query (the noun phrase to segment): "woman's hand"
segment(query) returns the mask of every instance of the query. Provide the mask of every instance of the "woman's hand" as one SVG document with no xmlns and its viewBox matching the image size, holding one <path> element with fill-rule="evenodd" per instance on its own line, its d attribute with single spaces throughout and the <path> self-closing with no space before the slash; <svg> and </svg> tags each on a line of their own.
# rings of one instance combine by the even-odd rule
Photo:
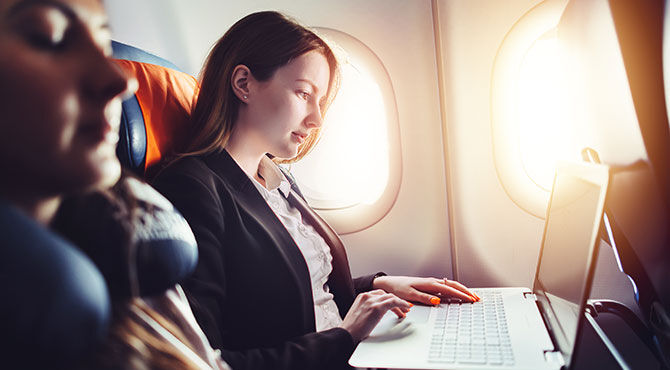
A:
<svg viewBox="0 0 670 370">
<path fill-rule="evenodd" d="M 408 312 L 412 304 L 392 294 L 379 290 L 372 291 L 359 294 L 356 298 L 344 319 L 341 327 L 347 330 L 352 336 L 356 343 L 367 337 L 387 311 L 391 310 L 400 318 L 405 317 L 405 313 Z"/>
<path fill-rule="evenodd" d="M 459 298 L 464 301 L 469 302 L 475 302 L 481 300 L 478 296 L 470 291 L 464 286 L 456 281 L 445 279 L 411 277 L 403 276 L 381 276 L 374 279 L 373 284 L 373 289 L 381 289 L 406 300 L 422 303 L 428 305 L 436 305 L 440 303 L 441 299 L 445 299 L 450 297 Z"/>
</svg>

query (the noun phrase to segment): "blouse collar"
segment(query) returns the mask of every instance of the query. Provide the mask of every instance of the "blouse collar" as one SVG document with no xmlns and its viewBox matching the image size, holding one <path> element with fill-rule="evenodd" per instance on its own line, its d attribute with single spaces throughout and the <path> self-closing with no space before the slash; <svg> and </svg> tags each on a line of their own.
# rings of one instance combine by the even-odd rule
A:
<svg viewBox="0 0 670 370">
<path fill-rule="evenodd" d="M 288 198 L 291 190 L 291 186 L 288 180 L 274 162 L 268 156 L 263 156 L 259 164 L 258 173 L 265 181 L 265 187 L 268 191 L 272 191 L 278 188 L 284 197 Z M 251 179 L 255 181 L 255 179 Z"/>
</svg>

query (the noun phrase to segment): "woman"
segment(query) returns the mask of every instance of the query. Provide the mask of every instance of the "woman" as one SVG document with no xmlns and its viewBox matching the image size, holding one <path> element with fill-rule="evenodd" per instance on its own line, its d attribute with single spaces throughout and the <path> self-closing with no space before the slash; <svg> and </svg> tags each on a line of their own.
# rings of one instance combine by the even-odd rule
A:
<svg viewBox="0 0 670 370">
<path fill-rule="evenodd" d="M 29 271 L 17 284 L 26 290 L 17 293 L 8 279 L 3 297 L 2 335 L 18 335 L 2 342 L 3 364 L 15 368 L 158 368 L 227 369 L 226 365 L 211 348 L 197 325 L 183 294 L 175 282 L 184 272 L 175 256 L 190 251 L 190 260 L 195 261 L 195 242 L 188 226 L 167 201 L 145 184 L 131 178 L 119 179 L 122 170 L 115 154 L 122 95 L 132 90 L 130 81 L 109 57 L 111 53 L 110 34 L 101 0 L 8 0 L 0 2 L 0 110 L 4 116 L 0 124 L 0 223 L 7 231 L 16 226 L 31 233 L 1 242 L 2 252 L 16 248 Z M 100 269 L 93 268 L 89 260 L 49 230 L 57 230 L 86 252 Z M 61 342 L 76 343 L 66 357 L 61 354 Z M 109 312 L 109 296 L 112 300 L 111 329 L 106 337 Z M 1 274 L 17 269 L 3 264 Z M 152 273 L 147 275 L 143 262 L 150 265 Z M 40 296 L 27 302 L 22 297 Z M 59 325 L 61 319 L 70 326 Z M 101 338 L 101 347 L 94 347 Z M 54 257 L 49 262 L 43 256 Z M 139 298 L 151 294 L 152 298 Z"/>
<path fill-rule="evenodd" d="M 15 239 L 2 237 L 3 258 L 7 251 L 17 250 L 26 268 L 21 270 L 21 275 L 4 280 L 8 288 L 3 296 L 2 332 L 8 339 L 2 340 L 2 356 L 4 365 L 16 363 L 18 368 L 66 367 L 103 335 L 109 315 L 109 301 L 102 277 L 86 257 L 47 230 L 64 195 L 112 185 L 119 176 L 120 166 L 115 157 L 116 133 L 121 95 L 129 90 L 129 81 L 106 57 L 110 51 L 108 30 L 101 5 L 96 1 L 31 1 L 10 0 L 0 2 L 0 109 L 3 117 L 0 123 L 0 209 L 14 215 L 3 220 L 3 230 L 15 230 L 22 225 L 30 225 L 31 231 Z M 14 268 L 15 260 L 0 269 L 2 275 Z M 100 282 L 94 286 L 85 286 L 89 282 Z"/>
<path fill-rule="evenodd" d="M 194 275 L 184 285 L 197 318 L 215 348 L 222 348 L 224 359 L 234 368 L 295 369 L 343 368 L 358 341 L 366 337 L 386 311 L 392 310 L 402 318 L 412 305 L 407 300 L 428 304 L 439 304 L 439 297 L 455 296 L 470 302 L 478 299 L 459 283 L 442 279 L 427 279 L 373 275 L 352 280 L 343 246 L 334 231 L 308 207 L 296 188 L 270 158 L 297 160 L 305 155 L 316 142 L 324 113 L 337 89 L 338 68 L 336 59 L 327 44 L 311 31 L 275 12 L 260 12 L 248 16 L 239 21 L 216 43 L 207 60 L 201 76 L 202 86 L 192 119 L 192 133 L 181 157 L 158 174 L 155 185 L 183 214 L 193 229 L 199 248 L 200 259 Z"/>
</svg>

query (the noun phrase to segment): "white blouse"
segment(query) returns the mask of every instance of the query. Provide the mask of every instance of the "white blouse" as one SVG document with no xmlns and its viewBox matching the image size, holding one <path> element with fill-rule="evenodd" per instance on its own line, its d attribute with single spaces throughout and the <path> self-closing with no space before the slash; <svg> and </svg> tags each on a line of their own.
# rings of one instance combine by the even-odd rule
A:
<svg viewBox="0 0 670 370">
<path fill-rule="evenodd" d="M 270 207 L 285 227 L 299 248 L 306 261 L 310 275 L 313 296 L 316 328 L 317 332 L 339 326 L 342 322 L 333 294 L 329 292 L 329 288 L 327 284 L 328 277 L 332 270 L 330 249 L 324 240 L 312 226 L 303 221 L 301 213 L 287 201 L 291 190 L 290 183 L 272 160 L 264 156 L 260 163 L 258 173 L 265 181 L 267 188 L 251 177 L 252 182 Z"/>
</svg>

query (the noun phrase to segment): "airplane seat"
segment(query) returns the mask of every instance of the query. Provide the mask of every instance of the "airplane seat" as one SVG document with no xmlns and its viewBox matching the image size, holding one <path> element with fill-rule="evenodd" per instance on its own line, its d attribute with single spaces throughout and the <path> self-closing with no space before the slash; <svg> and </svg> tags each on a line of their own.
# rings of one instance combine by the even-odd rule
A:
<svg viewBox="0 0 670 370">
<path fill-rule="evenodd" d="M 578 114 L 585 123 L 598 127 L 605 135 L 592 141 L 604 148 L 600 155 L 602 161 L 614 169 L 606 206 L 606 213 L 611 229 L 613 243 L 622 269 L 635 283 L 636 302 L 642 317 L 639 335 L 661 364 L 670 365 L 670 285 L 666 283 L 670 277 L 670 239 L 668 232 L 670 209 L 670 134 L 666 102 L 669 90 L 664 89 L 663 53 L 663 24 L 670 21 L 664 14 L 664 0 L 634 1 L 599 0 L 590 2 L 570 1 L 559 26 L 559 31 L 582 69 L 582 84 L 575 91 L 583 101 Z M 609 146 L 604 142 L 611 139 L 611 134 L 624 125 L 639 135 L 644 154 L 640 156 L 630 148 L 639 145 L 636 136 Z M 622 65 L 621 76 L 603 73 L 620 71 L 603 63 Z M 613 42 L 609 43 L 609 32 L 608 24 L 612 24 Z M 611 81 L 625 81 L 626 88 Z M 638 364 L 641 358 L 639 354 L 633 357 Z M 632 115 L 628 115 L 626 108 L 630 107 Z"/>
<path fill-rule="evenodd" d="M 109 295 L 104 279 L 91 260 L 72 245 L 5 202 L 0 201 L 0 229 L 3 239 L 0 245 L 0 278 L 3 282 L 3 296 L 0 312 L 2 318 L 0 348 L 3 367 L 28 369 L 61 368 L 70 368 L 81 358 L 89 354 L 94 345 L 104 338 L 111 312 Z"/>
<path fill-rule="evenodd" d="M 181 138 L 185 137 L 198 90 L 198 85 L 195 78 L 181 71 L 171 62 L 142 50 L 113 40 L 113 56 L 120 67 L 137 80 L 138 86 L 134 95 L 123 102 L 117 155 L 124 167 L 131 170 L 137 177 L 146 179 L 157 173 L 159 160 L 174 153 L 179 147 Z M 160 237 L 141 239 L 137 253 L 137 264 L 140 293 L 144 295 L 155 294 L 180 281 L 194 269 L 198 259 L 197 246 L 192 238 L 182 233 L 175 234 L 182 221 L 186 224 L 182 217 L 173 214 L 174 210 L 166 199 L 154 199 L 161 196 L 153 190 L 143 189 L 142 193 L 151 193 L 148 198 L 153 198 L 151 207 L 158 220 L 171 219 L 172 233 L 157 232 Z M 110 282 L 112 298 L 118 297 L 116 290 L 127 296 L 126 285 L 122 280 L 125 270 L 119 266 L 119 261 L 125 261 L 112 245 L 108 252 L 98 248 L 86 250 Z M 76 228 L 66 230 L 73 240 L 81 241 L 77 245 L 96 246 L 93 240 L 84 240 Z M 70 218 L 84 220 L 88 217 L 96 217 L 83 211 L 65 208 Z"/>
<path fill-rule="evenodd" d="M 647 314 L 646 318 L 666 366 L 670 366 L 670 286 L 668 282 L 670 278 L 670 238 L 667 233 L 670 225 L 670 179 L 670 133 L 668 113 L 666 102 L 670 94 L 670 89 L 664 85 L 664 78 L 669 72 L 667 54 L 664 50 L 668 45 L 670 35 L 668 30 L 670 19 L 667 8 L 668 2 L 663 0 L 643 1 L 610 1 L 612 16 L 615 24 L 640 130 L 648 157 L 648 161 L 657 194 L 656 199 L 662 216 L 657 217 L 657 226 L 648 233 L 655 236 L 651 242 L 640 243 L 634 240 L 629 244 L 637 252 L 651 283 L 639 288 L 649 290 L 652 298 L 642 309 Z"/>
<path fill-rule="evenodd" d="M 124 101 L 117 154 L 123 165 L 142 178 L 150 177 L 158 171 L 157 165 L 161 159 L 172 154 L 180 145 L 179 139 L 186 136 L 191 112 L 197 98 L 199 86 L 195 78 L 181 71 L 171 62 L 142 50 L 113 40 L 113 56 L 122 69 L 137 79 L 138 88 L 135 94 Z"/>
</svg>

